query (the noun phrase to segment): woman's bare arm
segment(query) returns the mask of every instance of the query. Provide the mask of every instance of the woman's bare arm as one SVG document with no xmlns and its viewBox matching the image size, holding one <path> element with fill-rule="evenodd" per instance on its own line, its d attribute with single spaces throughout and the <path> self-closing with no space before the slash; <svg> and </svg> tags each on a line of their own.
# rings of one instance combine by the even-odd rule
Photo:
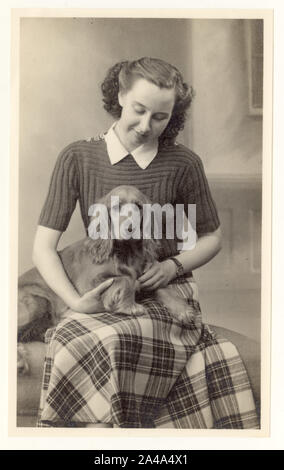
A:
<svg viewBox="0 0 284 470">
<path fill-rule="evenodd" d="M 113 279 L 109 279 L 94 289 L 88 292 L 81 297 L 69 280 L 66 274 L 60 258 L 57 252 L 57 248 L 62 232 L 42 226 L 38 226 L 35 237 L 32 258 L 35 265 L 48 285 L 72 310 L 85 313 L 92 313 L 99 312 L 104 310 L 102 303 L 99 295 L 111 285 Z"/>
<path fill-rule="evenodd" d="M 222 243 L 222 238 L 221 229 L 220 227 L 213 232 L 208 233 L 204 234 L 197 240 L 195 248 L 191 250 L 182 251 L 179 255 L 175 256 L 182 264 L 185 272 L 189 272 L 205 264 L 215 257 L 221 249 Z"/>
</svg>

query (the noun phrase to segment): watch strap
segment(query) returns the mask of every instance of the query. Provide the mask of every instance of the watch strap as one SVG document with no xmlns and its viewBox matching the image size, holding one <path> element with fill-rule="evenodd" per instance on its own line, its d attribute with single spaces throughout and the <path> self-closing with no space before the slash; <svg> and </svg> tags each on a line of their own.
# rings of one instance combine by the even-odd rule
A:
<svg viewBox="0 0 284 470">
<path fill-rule="evenodd" d="M 181 262 L 179 261 L 174 257 L 169 257 L 168 259 L 172 260 L 176 265 L 177 269 L 176 270 L 176 277 L 179 277 L 184 275 L 185 274 L 183 266 Z"/>
</svg>

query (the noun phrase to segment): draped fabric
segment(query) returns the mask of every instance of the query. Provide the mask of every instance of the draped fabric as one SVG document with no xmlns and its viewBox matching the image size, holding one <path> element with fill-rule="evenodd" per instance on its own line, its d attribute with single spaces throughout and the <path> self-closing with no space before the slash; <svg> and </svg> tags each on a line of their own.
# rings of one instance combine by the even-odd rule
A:
<svg viewBox="0 0 284 470">
<path fill-rule="evenodd" d="M 200 322 L 201 315 L 195 281 L 191 278 L 172 283 L 169 287 L 186 299 L 194 315 L 193 321 L 185 326 L 172 318 L 167 309 L 148 297 L 143 302 L 148 312 L 136 318 L 121 314 L 104 313 L 89 315 L 73 312 L 56 327 L 47 331 L 46 338 L 48 346 L 45 362 L 38 426 L 82 427 L 87 423 L 106 423 L 125 428 L 189 428 L 258 429 L 259 424 L 248 376 L 242 361 L 234 345 L 225 339 L 217 338 L 208 327 Z"/>
</svg>

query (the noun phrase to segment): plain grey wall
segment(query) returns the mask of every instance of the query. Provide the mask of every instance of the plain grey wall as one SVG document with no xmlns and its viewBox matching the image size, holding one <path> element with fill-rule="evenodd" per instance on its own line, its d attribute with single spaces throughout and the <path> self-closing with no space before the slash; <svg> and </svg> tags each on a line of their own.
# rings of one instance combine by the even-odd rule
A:
<svg viewBox="0 0 284 470">
<path fill-rule="evenodd" d="M 190 70 L 192 83 L 196 91 L 196 98 L 193 104 L 192 117 L 191 144 L 196 152 L 202 156 L 208 174 L 229 175 L 260 175 L 262 171 L 262 117 L 250 116 L 249 111 L 248 98 L 249 94 L 248 63 L 248 41 L 245 21 L 238 19 L 197 19 L 187 24 L 190 36 L 189 46 L 191 50 L 191 60 L 187 62 Z"/>
<path fill-rule="evenodd" d="M 186 81 L 192 84 L 196 91 L 196 97 L 192 106 L 191 117 L 179 139 L 202 156 L 208 175 L 256 175 L 261 173 L 261 137 L 262 121 L 248 116 L 248 86 L 245 33 L 242 20 L 130 19 L 23 18 L 21 22 L 20 41 L 20 95 L 19 216 L 19 274 L 32 266 L 31 257 L 32 244 L 39 214 L 45 198 L 51 173 L 59 151 L 66 145 L 75 140 L 96 135 L 110 126 L 111 119 L 102 108 L 100 86 L 107 69 L 117 61 L 148 55 L 164 59 L 177 66 L 182 72 Z M 62 238 L 61 247 L 85 234 L 77 209 L 70 226 Z"/>
</svg>

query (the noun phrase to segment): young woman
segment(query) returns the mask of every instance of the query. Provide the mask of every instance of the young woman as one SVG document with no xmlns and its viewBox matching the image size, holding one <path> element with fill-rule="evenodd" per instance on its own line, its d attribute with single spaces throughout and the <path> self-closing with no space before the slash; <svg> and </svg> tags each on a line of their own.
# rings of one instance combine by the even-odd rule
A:
<svg viewBox="0 0 284 470">
<path fill-rule="evenodd" d="M 139 279 L 142 290 L 150 291 L 170 284 L 184 296 L 192 306 L 197 318 L 200 314 L 197 290 L 191 271 L 211 260 L 221 248 L 220 223 L 200 158 L 175 140 L 179 131 L 183 129 L 187 111 L 192 101 L 193 93 L 175 67 L 159 59 L 143 58 L 135 61 L 118 63 L 110 69 L 102 85 L 104 108 L 116 119 L 110 129 L 99 138 L 71 143 L 59 155 L 52 177 L 47 198 L 41 213 L 34 244 L 33 261 L 48 284 L 74 312 L 73 316 L 59 325 L 52 333 L 47 360 L 52 361 L 53 371 L 49 377 L 49 385 L 42 394 L 41 425 L 94 425 L 98 422 L 126 427 L 258 427 L 257 420 L 247 376 L 237 352 L 230 343 L 217 340 L 206 325 L 192 324 L 186 328 L 182 325 L 174 324 L 162 315 L 159 305 L 152 302 L 148 303 L 148 317 L 140 319 L 115 318 L 103 313 L 99 294 L 110 285 L 111 279 L 81 297 L 67 278 L 57 252 L 58 241 L 68 225 L 78 199 L 86 232 L 89 224 L 88 210 L 91 205 L 115 187 L 121 185 L 134 185 L 154 203 L 171 204 L 196 205 L 196 225 L 197 241 L 194 250 L 179 252 L 176 238 L 172 239 L 162 238 L 160 256 Z M 234 374 L 238 374 L 243 402 L 236 391 Z M 199 373 L 200 389 L 191 381 L 194 373 Z M 233 358 L 237 369 L 229 365 Z M 94 354 L 90 356 L 89 349 L 93 348 Z M 103 345 L 103 353 L 97 345 Z"/>
</svg>

